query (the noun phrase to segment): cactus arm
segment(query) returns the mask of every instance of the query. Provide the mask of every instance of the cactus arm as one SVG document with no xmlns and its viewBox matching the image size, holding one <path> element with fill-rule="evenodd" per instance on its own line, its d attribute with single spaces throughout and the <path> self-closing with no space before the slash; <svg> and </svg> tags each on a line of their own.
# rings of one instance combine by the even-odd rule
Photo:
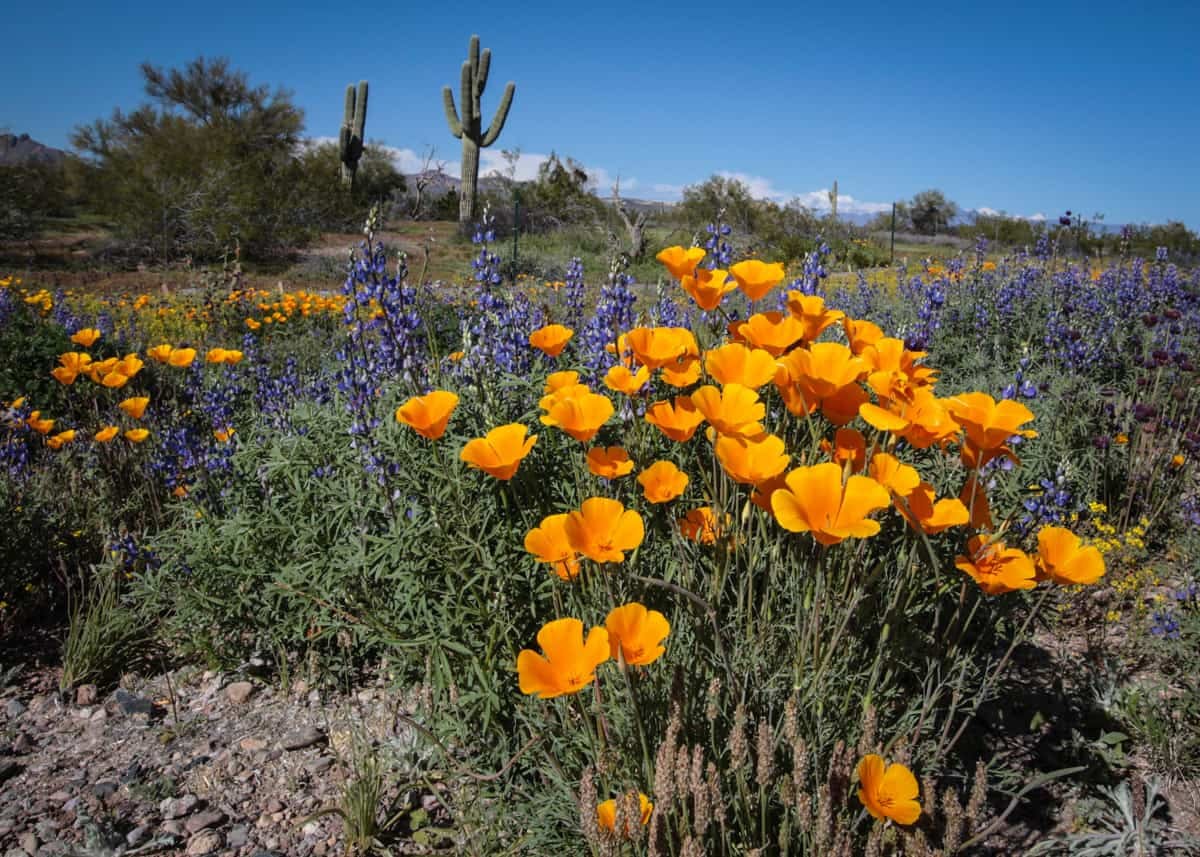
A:
<svg viewBox="0 0 1200 857">
<path fill-rule="evenodd" d="M 353 85 L 347 85 L 346 90 L 344 106 L 344 113 L 343 126 L 350 127 L 353 121 L 355 112 L 355 91 Z"/>
<path fill-rule="evenodd" d="M 515 84 L 511 81 L 507 83 L 500 103 L 489 127 L 481 142 L 481 146 L 486 147 L 492 145 L 501 133 L 508 114 L 515 91 Z"/>
<path fill-rule="evenodd" d="M 467 133 L 474 133 L 479 120 L 479 97 L 474 93 L 473 82 L 473 68 L 469 62 L 464 62 L 461 72 L 460 95 L 462 106 L 462 125 Z"/>
<path fill-rule="evenodd" d="M 472 35 L 469 45 L 469 54 L 467 62 L 468 62 L 473 76 L 480 63 L 480 41 L 478 35 Z"/>
<path fill-rule="evenodd" d="M 481 95 L 485 88 L 490 70 L 491 54 L 491 49 L 484 49 L 482 53 L 480 63 L 475 75 L 475 84 L 476 92 Z"/>
<path fill-rule="evenodd" d="M 451 89 L 448 85 L 443 88 L 443 104 L 448 124 L 452 135 L 456 138 L 461 138 L 463 132 L 463 128 L 458 116 L 454 101 L 454 97 Z"/>
<path fill-rule="evenodd" d="M 365 123 L 367 111 L 368 91 L 368 83 L 365 79 L 359 82 L 354 115 L 354 124 L 353 126 L 354 134 L 360 142 L 365 143 Z"/>
</svg>

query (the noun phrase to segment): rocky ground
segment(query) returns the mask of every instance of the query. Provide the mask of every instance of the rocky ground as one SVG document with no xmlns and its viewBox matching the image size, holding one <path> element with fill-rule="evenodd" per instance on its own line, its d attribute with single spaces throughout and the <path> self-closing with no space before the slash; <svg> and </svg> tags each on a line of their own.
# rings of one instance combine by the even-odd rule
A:
<svg viewBox="0 0 1200 857">
<path fill-rule="evenodd" d="M 122 687 L 106 694 L 86 685 L 67 697 L 59 694 L 51 674 L 0 690 L 0 856 L 80 855 L 112 857 L 140 854 L 300 855 L 342 854 L 345 849 L 343 823 L 336 815 L 311 816 L 337 803 L 366 746 L 399 754 L 415 747 L 414 735 L 404 724 L 405 705 L 379 682 L 348 695 L 328 695 L 296 681 L 287 692 L 243 677 L 185 669 L 147 680 L 126 678 Z M 435 796 L 412 791 L 389 798 L 426 814 L 439 811 Z"/>
</svg>

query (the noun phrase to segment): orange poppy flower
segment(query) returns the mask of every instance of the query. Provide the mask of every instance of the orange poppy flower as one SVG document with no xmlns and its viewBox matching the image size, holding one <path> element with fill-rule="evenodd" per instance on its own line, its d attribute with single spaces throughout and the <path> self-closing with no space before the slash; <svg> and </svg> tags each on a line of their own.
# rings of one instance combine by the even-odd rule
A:
<svg viewBox="0 0 1200 857">
<path fill-rule="evenodd" d="M 897 499 L 896 508 L 914 529 L 932 535 L 942 532 L 950 527 L 966 525 L 970 516 L 967 507 L 957 498 L 937 499 L 933 488 L 929 483 L 922 482 L 902 500 Z"/>
<path fill-rule="evenodd" d="M 749 300 L 754 301 L 760 300 L 784 280 L 786 275 L 783 265 L 779 263 L 765 263 L 759 260 L 751 259 L 732 265 L 728 271 L 736 280 L 739 287 Z"/>
<path fill-rule="evenodd" d="M 843 330 L 850 348 L 855 355 L 861 355 L 866 348 L 883 338 L 883 330 L 868 320 L 855 320 L 845 316 L 843 320 Z"/>
<path fill-rule="evenodd" d="M 541 419 L 544 423 L 557 426 L 577 440 L 585 442 L 592 439 L 606 421 L 610 418 L 614 411 L 612 401 L 602 394 L 587 392 L 559 399 L 552 403 L 548 413 Z"/>
<path fill-rule="evenodd" d="M 624 561 L 624 551 L 632 550 L 640 545 L 644 537 L 644 522 L 636 511 L 626 509 L 619 501 L 601 497 L 594 497 L 583 501 L 580 509 L 569 513 L 565 526 L 565 533 L 572 548 L 581 554 L 599 563 Z"/>
<path fill-rule="evenodd" d="M 714 544 L 723 533 L 725 527 L 720 524 L 714 511 L 711 506 L 703 506 L 688 511 L 678 522 L 681 535 L 687 539 L 702 544 Z"/>
<path fill-rule="evenodd" d="M 754 485 L 764 482 L 786 470 L 790 460 L 783 439 L 769 434 L 761 438 L 752 439 L 733 436 L 718 436 L 715 442 L 715 453 L 726 473 L 738 483 Z"/>
<path fill-rule="evenodd" d="M 860 408 L 868 399 L 868 395 L 856 381 L 866 371 L 861 359 L 854 356 L 847 347 L 838 343 L 815 343 L 808 349 L 797 349 L 780 359 L 775 382 L 789 411 L 799 416 L 807 415 L 818 409 L 834 424 L 840 426 L 850 422 L 859 412 Z"/>
<path fill-rule="evenodd" d="M 636 839 L 636 831 L 627 829 L 618 833 L 616 829 L 616 799 L 609 799 L 597 805 L 597 823 L 600 829 L 624 839 Z M 640 821 L 643 826 L 648 825 L 654 806 L 645 794 L 638 792 Z"/>
<path fill-rule="evenodd" d="M 898 763 L 887 765 L 879 755 L 869 754 L 860 761 L 857 767 L 857 774 L 860 786 L 856 795 L 873 817 L 880 820 L 889 819 L 901 825 L 910 825 L 916 822 L 921 815 L 922 809 L 918 800 L 919 790 L 916 778 L 908 768 Z"/>
<path fill-rule="evenodd" d="M 787 488 L 785 474 L 781 473 L 755 485 L 750 497 L 751 502 L 768 514 L 772 514 L 771 498 L 776 491 Z"/>
<path fill-rule="evenodd" d="M 891 454 L 877 452 L 871 458 L 868 471 L 870 476 L 886 488 L 891 494 L 901 497 L 906 497 L 918 488 L 921 482 L 920 477 L 915 468 L 901 462 Z"/>
<path fill-rule="evenodd" d="M 1094 583 L 1106 574 L 1105 561 L 1097 548 L 1093 546 L 1082 547 L 1079 536 L 1064 528 L 1053 526 L 1045 526 L 1038 532 L 1038 569 L 1043 576 L 1061 585 L 1078 585 Z"/>
<path fill-rule="evenodd" d="M 113 371 L 121 374 L 131 379 L 136 376 L 144 366 L 144 362 L 135 354 L 127 354 L 119 361 L 115 365 Z"/>
<path fill-rule="evenodd" d="M 626 450 L 617 446 L 610 447 L 594 447 L 587 452 L 587 462 L 589 470 L 594 475 L 608 479 L 614 479 L 631 473 L 634 467 L 634 462 L 630 459 Z"/>
<path fill-rule="evenodd" d="M 975 535 L 968 542 L 969 557 L 961 556 L 956 557 L 956 567 L 974 579 L 983 591 L 991 596 L 1021 589 L 1030 589 L 1036 586 L 1036 570 L 1032 561 L 1022 550 L 1007 547 L 999 540 L 991 541 L 987 536 Z"/>
<path fill-rule="evenodd" d="M 76 430 L 66 430 L 47 438 L 47 444 L 51 449 L 58 450 L 66 443 L 73 441 L 76 435 Z"/>
<path fill-rule="evenodd" d="M 792 316 L 776 311 L 754 314 L 743 322 L 736 322 L 736 339 L 765 350 L 778 357 L 803 340 L 805 331 L 804 325 Z"/>
<path fill-rule="evenodd" d="M 205 357 L 206 362 L 210 364 L 217 364 L 225 362 L 226 350 L 218 347 L 207 350 Z"/>
<path fill-rule="evenodd" d="M 530 345 L 540 350 L 551 358 L 557 358 L 562 352 L 573 335 L 573 330 L 560 324 L 551 324 L 542 327 L 532 332 L 529 337 Z"/>
<path fill-rule="evenodd" d="M 639 666 L 647 665 L 658 659 L 665 651 L 662 641 L 669 635 L 670 629 L 669 621 L 660 612 L 648 609 L 640 603 L 634 602 L 614 609 L 606 616 L 605 626 L 608 633 L 611 659 L 630 665 Z"/>
<path fill-rule="evenodd" d="M 792 532 L 809 532 L 822 545 L 832 545 L 851 537 L 866 538 L 878 533 L 881 525 L 865 516 L 889 505 L 890 498 L 886 488 L 867 476 L 852 475 L 843 486 L 841 466 L 831 462 L 795 469 L 786 475 L 786 488 L 774 492 L 771 497 L 772 510 L 779 524 Z"/>
<path fill-rule="evenodd" d="M 917 389 L 912 395 L 911 401 L 893 400 L 887 402 L 887 409 L 865 401 L 859 408 L 859 414 L 867 423 L 880 430 L 893 433 L 918 449 L 925 449 L 935 444 L 945 444 L 953 439 L 960 428 L 940 399 L 936 398 L 929 389 Z"/>
<path fill-rule="evenodd" d="M 959 495 L 960 500 L 969 511 L 971 526 L 976 529 L 990 531 L 994 529 L 994 523 L 991 515 L 989 502 L 985 490 L 978 483 L 973 473 L 967 479 Z"/>
<path fill-rule="evenodd" d="M 129 377 L 119 372 L 113 371 L 104 375 L 101 380 L 101 384 L 107 388 L 114 389 L 119 389 L 125 386 L 129 382 Z"/>
<path fill-rule="evenodd" d="M 547 516 L 541 521 L 540 525 L 527 533 L 524 542 L 525 549 L 534 556 L 538 561 L 551 564 L 551 568 L 560 579 L 567 581 L 573 580 L 580 573 L 580 565 L 577 553 L 571 547 L 566 535 L 565 526 L 568 515 L 564 513 Z"/>
<path fill-rule="evenodd" d="M 681 286 L 693 299 L 699 308 L 705 311 L 712 311 L 719 306 L 725 295 L 737 288 L 737 281 L 730 277 L 727 271 L 720 269 L 698 269 L 694 276 L 686 276 L 681 279 Z"/>
<path fill-rule="evenodd" d="M 740 343 L 733 342 L 705 352 L 705 368 L 709 375 L 720 384 L 736 383 L 756 390 L 772 380 L 776 372 L 776 361 L 774 356 L 764 349 L 750 348 Z"/>
<path fill-rule="evenodd" d="M 147 349 L 147 355 L 158 362 L 166 364 L 172 351 L 172 346 L 164 343 Z"/>
<path fill-rule="evenodd" d="M 884 336 L 862 350 L 862 356 L 870 368 L 868 383 L 881 399 L 909 398 L 911 389 L 931 386 L 936 382 L 937 370 L 917 363 L 926 356 L 926 352 L 916 352 L 906 349 L 902 340 Z"/>
<path fill-rule="evenodd" d="M 849 464 L 851 472 L 858 472 L 864 468 L 866 461 L 866 443 L 862 433 L 855 429 L 840 428 L 835 432 L 834 441 L 830 450 L 833 460 L 840 465 Z"/>
<path fill-rule="evenodd" d="M 699 379 L 701 371 L 699 356 L 690 354 L 662 367 L 662 380 L 669 385 L 678 388 L 688 387 Z"/>
<path fill-rule="evenodd" d="M 227 443 L 231 440 L 235 433 L 235 429 L 232 427 L 227 427 L 213 430 L 213 436 L 215 440 L 221 443 Z"/>
<path fill-rule="evenodd" d="M 656 462 L 641 472 L 637 477 L 638 483 L 642 486 L 647 502 L 657 504 L 671 501 L 683 493 L 689 481 L 689 477 L 670 461 L 661 460 Z"/>
<path fill-rule="evenodd" d="M 63 366 L 59 366 L 51 370 L 51 374 L 60 384 L 67 385 L 72 385 L 75 381 L 77 377 L 77 373 Z"/>
<path fill-rule="evenodd" d="M 981 392 L 964 393 L 944 400 L 946 406 L 965 432 L 968 444 L 983 452 L 1000 450 L 1014 434 L 1026 437 L 1036 437 L 1036 431 L 1022 430 L 1020 426 L 1034 419 L 1034 414 L 1024 405 L 1014 400 L 1002 400 L 998 403 L 990 396 Z"/>
<path fill-rule="evenodd" d="M 537 633 L 537 641 L 544 655 L 530 650 L 521 650 L 517 662 L 520 690 L 526 694 L 537 694 L 539 698 L 546 699 L 576 693 L 594 681 L 597 667 L 609 659 L 610 650 L 607 630 L 601 627 L 593 627 L 584 640 L 582 621 L 574 618 L 563 618 L 546 623 Z"/>
<path fill-rule="evenodd" d="M 637 327 L 627 333 L 627 341 L 636 361 L 650 369 L 656 369 L 675 362 L 686 355 L 699 355 L 699 350 L 695 338 L 691 331 L 681 327 Z"/>
<path fill-rule="evenodd" d="M 103 377 L 113 372 L 118 364 L 118 358 L 112 357 L 99 361 L 94 361 L 88 364 L 84 370 L 92 381 L 97 384 L 101 383 Z"/>
<path fill-rule="evenodd" d="M 719 434 L 734 435 L 753 435 L 763 430 L 759 422 L 765 415 L 765 407 L 754 390 L 736 383 L 728 383 L 722 390 L 708 384 L 693 393 L 691 399 L 696 408 Z"/>
<path fill-rule="evenodd" d="M 70 340 L 74 343 L 86 348 L 90 348 L 101 337 L 101 333 L 98 329 L 92 328 L 86 328 L 78 331 L 70 336 Z"/>
<path fill-rule="evenodd" d="M 650 369 L 641 366 L 635 374 L 627 366 L 619 365 L 614 365 L 606 372 L 604 383 L 609 389 L 630 396 L 637 395 L 650 380 Z"/>
<path fill-rule="evenodd" d="M 697 266 L 706 254 L 704 248 L 694 247 L 685 249 L 681 246 L 673 246 L 664 249 L 656 255 L 656 259 L 665 266 L 673 278 L 680 280 L 693 274 Z"/>
<path fill-rule="evenodd" d="M 73 384 L 78 374 L 86 372 L 93 359 L 89 354 L 82 352 L 67 352 L 59 356 L 60 366 L 54 369 L 51 374 L 61 383 L 65 385 Z"/>
<path fill-rule="evenodd" d="M 262 325 L 262 323 L 253 318 L 247 317 L 244 321 L 247 328 L 253 331 L 260 329 Z"/>
<path fill-rule="evenodd" d="M 678 442 L 685 442 L 691 439 L 704 417 L 698 410 L 690 397 L 678 396 L 674 398 L 674 404 L 664 401 L 654 403 L 647 409 L 645 420 L 656 427 L 671 440 Z"/>
<path fill-rule="evenodd" d="M 244 358 L 244 354 L 241 350 L 233 349 L 226 349 L 223 362 L 228 365 L 234 365 L 240 362 Z"/>
<path fill-rule="evenodd" d="M 182 368 L 189 366 L 194 360 L 196 356 L 196 350 L 193 348 L 173 348 L 169 354 L 167 362 L 173 367 Z"/>
<path fill-rule="evenodd" d="M 110 425 L 104 427 L 96 432 L 94 436 L 94 441 L 101 443 L 107 443 L 113 440 L 120 430 L 116 425 Z"/>
<path fill-rule="evenodd" d="M 788 293 L 788 308 L 793 318 L 800 322 L 803 328 L 803 339 L 808 342 L 815 341 L 821 332 L 845 317 L 845 312 L 826 308 L 822 297 L 815 295 L 807 295 L 794 290 Z"/>
<path fill-rule="evenodd" d="M 410 398 L 396 410 L 395 415 L 397 422 L 407 425 L 423 437 L 432 440 L 437 440 L 443 436 L 449 420 L 459 401 L 458 395 L 449 391 L 435 390 L 423 396 Z"/>
<path fill-rule="evenodd" d="M 132 443 L 139 444 L 146 440 L 149 435 L 149 430 L 142 428 L 137 428 L 124 431 L 124 437 Z"/>
<path fill-rule="evenodd" d="M 565 387 L 575 386 L 579 384 L 579 373 L 576 371 L 558 371 L 547 376 L 546 383 L 544 389 L 544 394 L 551 394 Z"/>
<path fill-rule="evenodd" d="M 33 410 L 30 414 L 26 421 L 28 426 L 39 433 L 45 435 L 52 429 L 55 423 L 55 419 L 42 418 L 40 410 Z"/>
<path fill-rule="evenodd" d="M 485 437 L 473 439 L 465 445 L 460 453 L 460 459 L 469 465 L 503 481 L 511 479 L 517 470 L 521 462 L 530 452 L 537 440 L 537 434 L 526 438 L 528 430 L 523 424 L 513 423 L 490 430 Z"/>
<path fill-rule="evenodd" d="M 150 400 L 146 395 L 142 397 L 132 397 L 124 400 L 118 404 L 118 408 L 129 417 L 133 419 L 141 419 Z"/>
</svg>

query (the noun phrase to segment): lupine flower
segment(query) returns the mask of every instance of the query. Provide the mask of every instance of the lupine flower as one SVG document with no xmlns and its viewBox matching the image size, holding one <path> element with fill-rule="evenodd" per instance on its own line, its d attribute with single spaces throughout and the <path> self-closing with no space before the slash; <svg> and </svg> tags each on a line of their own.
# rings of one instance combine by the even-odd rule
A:
<svg viewBox="0 0 1200 857">
<path fill-rule="evenodd" d="M 58 450 L 65 444 L 74 440 L 76 435 L 76 430 L 70 429 L 56 434 L 47 438 L 47 444 L 51 449 Z"/>
<path fill-rule="evenodd" d="M 101 443 L 108 443 L 113 440 L 120 430 L 116 425 L 108 425 L 97 431 L 94 437 L 94 441 Z"/>
<path fill-rule="evenodd" d="M 608 479 L 614 479 L 631 473 L 634 467 L 634 463 L 629 457 L 627 451 L 620 447 L 613 446 L 609 447 L 594 447 L 587 452 L 587 462 L 589 470 L 594 475 Z"/>
<path fill-rule="evenodd" d="M 916 822 L 921 815 L 922 809 L 918 800 L 919 790 L 917 780 L 908 768 L 898 763 L 888 764 L 878 755 L 868 754 L 858 763 L 857 772 L 860 787 L 857 793 L 859 799 L 871 815 L 878 820 L 890 819 L 900 825 L 910 825 Z"/>
<path fill-rule="evenodd" d="M 619 501 L 601 497 L 593 497 L 584 501 L 579 510 L 569 512 L 565 530 L 571 548 L 599 563 L 624 561 L 624 552 L 632 550 L 640 545 L 644 537 L 644 524 L 640 515 L 634 510 L 627 510 Z"/>
<path fill-rule="evenodd" d="M 709 375 L 720 384 L 736 383 L 751 389 L 756 390 L 772 380 L 776 372 L 776 361 L 774 356 L 764 349 L 750 348 L 740 343 L 733 342 L 705 352 L 705 368 Z"/>
<path fill-rule="evenodd" d="M 537 440 L 537 434 L 526 438 L 528 430 L 523 424 L 513 423 L 490 430 L 485 437 L 471 440 L 463 447 L 459 458 L 469 465 L 503 481 L 511 479 L 516 472 L 521 462 L 530 452 Z"/>
<path fill-rule="evenodd" d="M 560 324 L 550 324 L 533 331 L 529 337 L 529 344 L 552 358 L 557 358 L 564 349 L 572 337 L 574 332 L 570 329 Z"/>
<path fill-rule="evenodd" d="M 708 384 L 692 394 L 691 400 L 695 407 L 720 435 L 753 435 L 763 431 L 760 422 L 765 416 L 765 407 L 754 390 L 736 383 L 730 383 L 719 389 Z"/>
<path fill-rule="evenodd" d="M 737 282 L 738 286 L 750 301 L 760 300 L 784 280 L 786 276 L 783 265 L 778 263 L 765 263 L 759 260 L 751 259 L 730 266 L 729 272 Z"/>
<path fill-rule="evenodd" d="M 604 376 L 604 384 L 611 390 L 630 396 L 637 395 L 650 380 L 650 370 L 643 366 L 635 373 L 631 372 L 629 368 L 623 365 L 613 365 Z"/>
<path fill-rule="evenodd" d="M 571 546 L 566 536 L 565 527 L 568 516 L 563 513 L 548 516 L 541 521 L 540 525 L 527 533 L 524 542 L 525 549 L 539 561 L 550 564 L 553 571 L 561 579 L 567 581 L 574 579 L 580 573 L 580 565 L 577 553 Z"/>
<path fill-rule="evenodd" d="M 823 298 L 817 295 L 806 295 L 798 291 L 790 291 L 787 296 L 787 305 L 792 317 L 801 323 L 803 331 L 803 339 L 807 342 L 814 342 L 822 331 L 845 318 L 845 313 L 839 310 L 827 309 Z"/>
<path fill-rule="evenodd" d="M 638 483 L 642 486 L 646 501 L 653 504 L 669 502 L 683 493 L 689 481 L 689 477 L 670 461 L 656 461 L 637 476 Z"/>
<path fill-rule="evenodd" d="M 691 276 L 699 263 L 705 256 L 705 252 L 702 248 L 694 247 L 685 249 L 681 246 L 673 246 L 664 249 L 656 255 L 656 259 L 665 266 L 673 278 L 680 280 L 687 276 Z"/>
<path fill-rule="evenodd" d="M 423 437 L 433 440 L 441 438 L 445 431 L 449 420 L 459 401 L 459 397 L 454 393 L 446 391 L 436 390 L 422 396 L 411 398 L 396 410 L 395 415 L 397 422 L 407 425 Z"/>
<path fill-rule="evenodd" d="M 635 602 L 612 609 L 605 619 L 605 627 L 608 632 L 611 658 L 616 661 L 635 666 L 644 666 L 654 662 L 666 651 L 662 643 L 670 631 L 669 622 L 660 612 L 648 609 L 640 603 Z"/>
<path fill-rule="evenodd" d="M 537 641 L 544 655 L 530 650 L 521 650 L 517 662 L 520 690 L 526 694 L 537 694 L 539 698 L 546 699 L 579 692 L 594 680 L 596 668 L 611 657 L 607 630 L 601 627 L 593 627 L 584 640 L 582 621 L 574 618 L 563 618 L 546 623 L 537 634 Z"/>
<path fill-rule="evenodd" d="M 129 441 L 135 444 L 139 444 L 145 441 L 149 436 L 149 430 L 142 428 L 136 428 L 125 431 L 122 435 Z"/>
<path fill-rule="evenodd" d="M 141 419 L 150 400 L 148 396 L 127 398 L 118 404 L 118 408 L 129 417 L 133 419 Z"/>
<path fill-rule="evenodd" d="M 609 799 L 597 805 L 597 823 L 600 829 L 624 839 L 635 839 L 635 831 L 628 829 L 618 832 L 616 828 L 616 799 Z M 640 821 L 643 826 L 648 824 L 653 811 L 653 804 L 644 793 L 638 793 Z"/>
<path fill-rule="evenodd" d="M 850 537 L 866 538 L 879 533 L 880 525 L 866 516 L 889 505 L 890 498 L 886 488 L 867 476 L 851 475 L 843 487 L 841 466 L 831 462 L 796 469 L 786 474 L 786 489 L 775 491 L 771 497 L 771 506 L 777 521 L 786 529 L 795 532 L 810 532 L 819 543 L 829 546 Z"/>
<path fill-rule="evenodd" d="M 702 544 L 714 544 L 723 533 L 724 529 L 711 506 L 702 506 L 688 511 L 683 518 L 679 519 L 678 524 L 681 535 L 687 539 Z"/>
<path fill-rule="evenodd" d="M 709 312 L 716 309 L 722 301 L 725 295 L 737 288 L 737 282 L 723 269 L 698 269 L 694 276 L 686 276 L 681 279 L 681 286 L 695 302 L 700 309 Z"/>
<path fill-rule="evenodd" d="M 656 427 L 668 438 L 677 442 L 685 442 L 691 439 L 700 423 L 704 421 L 704 417 L 689 396 L 676 396 L 672 403 L 663 401 L 656 402 L 647 409 L 645 420 Z"/>
<path fill-rule="evenodd" d="M 77 331 L 70 336 L 70 340 L 84 348 L 91 348 L 101 336 L 101 331 L 94 328 L 86 328 Z"/>
<path fill-rule="evenodd" d="M 1036 570 L 1032 561 L 1023 551 L 1015 548 L 1007 548 L 1003 541 L 993 540 L 983 535 L 975 535 L 968 542 L 969 556 L 957 556 L 955 566 L 971 577 L 987 595 L 1002 594 L 1020 589 L 1033 589 L 1036 585 Z"/>
<path fill-rule="evenodd" d="M 1038 531 L 1038 550 L 1037 567 L 1042 576 L 1062 585 L 1079 585 L 1093 583 L 1103 577 L 1106 571 L 1104 559 L 1099 550 L 1093 546 L 1082 547 L 1080 537 L 1063 527 L 1047 526 Z"/>
<path fill-rule="evenodd" d="M 783 440 L 776 436 L 768 434 L 760 438 L 753 439 L 734 436 L 717 436 L 714 446 L 716 455 L 726 473 L 738 483 L 756 485 L 766 481 L 786 470 L 790 461 Z"/>
</svg>

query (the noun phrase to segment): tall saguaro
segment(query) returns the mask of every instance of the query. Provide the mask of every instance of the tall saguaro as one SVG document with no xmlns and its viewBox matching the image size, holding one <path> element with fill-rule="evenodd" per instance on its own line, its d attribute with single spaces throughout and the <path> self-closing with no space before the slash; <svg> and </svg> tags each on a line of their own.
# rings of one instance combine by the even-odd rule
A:
<svg viewBox="0 0 1200 857">
<path fill-rule="evenodd" d="M 344 117 L 339 136 L 339 155 L 341 163 L 341 181 L 345 187 L 352 189 L 359 161 L 363 151 L 366 113 L 367 109 L 368 83 L 364 80 L 358 84 L 357 97 L 353 83 L 347 86 L 345 100 Z"/>
<path fill-rule="evenodd" d="M 462 140 L 462 154 L 459 222 L 471 222 L 474 218 L 477 189 L 480 148 L 492 145 L 501 133 L 509 111 L 516 86 L 512 81 L 507 83 L 499 106 L 486 132 L 481 129 L 481 97 L 487 82 L 491 58 L 490 49 L 484 49 L 481 56 L 478 35 L 473 35 L 470 40 L 468 59 L 462 64 L 460 97 L 462 108 L 461 120 L 456 108 L 451 87 L 447 86 L 443 89 L 444 108 L 451 133 Z"/>
</svg>

